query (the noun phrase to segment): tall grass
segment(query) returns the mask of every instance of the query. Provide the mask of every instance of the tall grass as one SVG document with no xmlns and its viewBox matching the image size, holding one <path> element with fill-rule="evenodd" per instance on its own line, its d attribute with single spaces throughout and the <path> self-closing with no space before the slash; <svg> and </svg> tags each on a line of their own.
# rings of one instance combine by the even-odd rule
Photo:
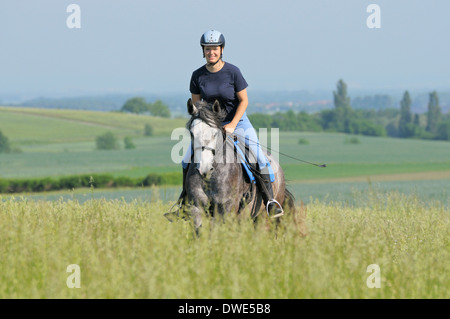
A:
<svg viewBox="0 0 450 319">
<path fill-rule="evenodd" d="M 364 197 L 359 206 L 347 206 L 340 203 L 313 202 L 307 205 L 307 237 L 302 237 L 286 215 L 284 226 L 275 232 L 274 225 L 265 220 L 255 225 L 246 218 L 239 221 L 229 218 L 224 223 L 205 218 L 201 236 L 197 238 L 193 234 L 190 223 L 182 220 L 170 223 L 162 216 L 170 207 L 157 199 L 153 202 L 113 200 L 89 200 L 82 204 L 76 201 L 31 201 L 21 198 L 0 198 L 0 298 L 449 298 L 449 210 L 438 202 L 426 204 L 413 197 L 406 197 L 395 193 L 383 194 L 373 192 Z M 81 288 L 67 288 L 66 281 L 70 274 L 66 270 L 69 264 L 79 264 L 81 273 Z M 381 288 L 367 288 L 366 281 L 370 274 L 366 272 L 369 264 L 380 265 Z"/>
</svg>

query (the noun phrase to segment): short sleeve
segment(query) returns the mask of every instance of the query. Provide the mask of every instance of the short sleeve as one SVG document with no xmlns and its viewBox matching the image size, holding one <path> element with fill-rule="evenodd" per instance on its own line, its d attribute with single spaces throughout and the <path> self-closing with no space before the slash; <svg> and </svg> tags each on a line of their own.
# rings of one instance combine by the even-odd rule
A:
<svg viewBox="0 0 450 319">
<path fill-rule="evenodd" d="M 248 87 L 248 85 L 240 70 L 237 67 L 236 69 L 234 83 L 235 88 L 235 92 L 239 92 Z"/>
<path fill-rule="evenodd" d="M 190 86 L 190 92 L 193 94 L 200 94 L 200 89 L 198 83 L 198 77 L 196 76 L 196 72 L 193 72 L 192 77 L 191 75 Z"/>
</svg>

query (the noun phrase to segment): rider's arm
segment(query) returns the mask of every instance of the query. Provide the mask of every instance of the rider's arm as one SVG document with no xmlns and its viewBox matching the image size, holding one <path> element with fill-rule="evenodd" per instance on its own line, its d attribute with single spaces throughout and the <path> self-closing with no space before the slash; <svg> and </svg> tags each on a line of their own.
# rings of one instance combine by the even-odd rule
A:
<svg viewBox="0 0 450 319">
<path fill-rule="evenodd" d="M 248 100 L 247 89 L 244 89 L 236 93 L 240 103 L 239 104 L 233 119 L 230 123 L 225 125 L 224 128 L 229 134 L 233 133 L 239 121 L 245 112 L 247 108 L 248 104 Z"/>
</svg>

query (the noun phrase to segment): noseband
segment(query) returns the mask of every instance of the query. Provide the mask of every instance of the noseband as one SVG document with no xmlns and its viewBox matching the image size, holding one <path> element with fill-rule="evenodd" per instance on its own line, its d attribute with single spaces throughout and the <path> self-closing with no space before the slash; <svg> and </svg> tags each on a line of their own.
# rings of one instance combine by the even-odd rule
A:
<svg viewBox="0 0 450 319">
<path fill-rule="evenodd" d="M 215 149 L 210 147 L 205 146 L 201 146 L 202 151 L 207 150 L 211 151 L 213 155 L 214 157 L 215 155 Z"/>
</svg>

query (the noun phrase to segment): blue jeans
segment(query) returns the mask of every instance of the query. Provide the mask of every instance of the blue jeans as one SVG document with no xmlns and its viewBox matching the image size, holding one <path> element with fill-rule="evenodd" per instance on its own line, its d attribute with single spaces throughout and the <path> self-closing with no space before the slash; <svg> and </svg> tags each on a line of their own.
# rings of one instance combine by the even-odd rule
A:
<svg viewBox="0 0 450 319">
<path fill-rule="evenodd" d="M 246 114 L 245 112 L 244 114 L 238 123 L 233 134 L 237 136 L 239 141 L 245 141 L 245 145 L 249 147 L 252 153 L 256 156 L 256 160 L 259 166 L 260 171 L 264 174 L 270 174 L 272 183 L 274 180 L 274 175 L 270 163 L 264 154 L 262 149 L 259 143 L 259 140 L 256 132 Z M 182 161 L 182 165 L 185 170 L 191 161 L 192 153 L 192 141 L 191 143 L 191 147 L 189 147 L 187 152 L 184 157 Z M 223 122 L 222 125 L 228 124 L 230 122 Z"/>
</svg>

